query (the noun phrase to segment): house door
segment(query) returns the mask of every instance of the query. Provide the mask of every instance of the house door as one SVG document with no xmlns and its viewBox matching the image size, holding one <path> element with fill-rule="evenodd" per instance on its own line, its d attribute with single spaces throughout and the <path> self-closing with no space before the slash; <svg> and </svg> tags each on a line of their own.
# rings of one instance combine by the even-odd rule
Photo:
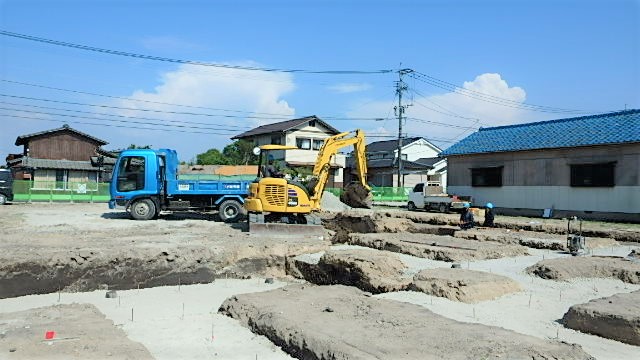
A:
<svg viewBox="0 0 640 360">
<path fill-rule="evenodd" d="M 62 169 L 56 169 L 56 177 L 55 188 L 57 189 L 64 190 L 67 188 L 68 174 L 68 170 Z"/>
</svg>

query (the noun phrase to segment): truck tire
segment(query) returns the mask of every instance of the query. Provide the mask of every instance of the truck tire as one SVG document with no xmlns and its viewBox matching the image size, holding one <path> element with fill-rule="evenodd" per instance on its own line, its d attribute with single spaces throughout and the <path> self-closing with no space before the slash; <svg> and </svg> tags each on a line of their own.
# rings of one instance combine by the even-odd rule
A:
<svg viewBox="0 0 640 360">
<path fill-rule="evenodd" d="M 236 200 L 224 200 L 220 205 L 218 210 L 220 219 L 225 222 L 238 222 L 245 214 L 244 208 L 240 202 Z"/>
<path fill-rule="evenodd" d="M 443 213 L 447 213 L 449 209 L 448 205 L 444 204 L 440 204 L 438 210 L 439 208 L 439 212 Z"/>
<path fill-rule="evenodd" d="M 0 205 L 2 205 L 6 204 L 7 200 L 7 198 L 4 194 L 0 194 Z"/>
<path fill-rule="evenodd" d="M 150 220 L 155 216 L 156 212 L 156 207 L 154 203 L 151 199 L 140 199 L 142 200 L 137 200 L 131 205 L 130 212 L 131 217 L 136 220 Z"/>
<path fill-rule="evenodd" d="M 416 211 L 416 209 L 417 209 L 415 204 L 411 201 L 409 201 L 407 205 L 407 209 L 410 211 Z"/>
</svg>

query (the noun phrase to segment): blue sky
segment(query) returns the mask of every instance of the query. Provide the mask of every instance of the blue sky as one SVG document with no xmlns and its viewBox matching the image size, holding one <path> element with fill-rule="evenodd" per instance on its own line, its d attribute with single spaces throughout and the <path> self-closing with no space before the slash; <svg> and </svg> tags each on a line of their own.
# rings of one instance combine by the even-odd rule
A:
<svg viewBox="0 0 640 360">
<path fill-rule="evenodd" d="M 464 89 L 458 92 L 493 95 L 491 103 L 428 84 L 423 76 L 404 76 L 409 89 L 403 96 L 407 104 L 406 136 L 423 136 L 444 149 L 480 126 L 494 126 L 575 116 L 640 107 L 640 2 L 636 0 L 568 1 L 200 1 L 53 1 L 1 0 L 0 5 L 0 30 L 94 47 L 168 58 L 267 68 L 321 70 L 371 70 L 408 68 Z M 134 144 L 176 148 L 184 161 L 209 148 L 223 148 L 233 135 L 261 124 L 315 114 L 341 130 L 364 129 L 372 141 L 397 136 L 398 124 L 394 116 L 396 73 L 334 75 L 233 70 L 172 63 L 112 55 L 0 36 L 0 85 L 0 121 L 0 157 L 22 149 L 13 145 L 17 136 L 58 127 L 64 123 L 108 142 L 107 150 Z M 522 103 L 567 109 L 572 112 L 542 112 L 523 109 Z"/>
</svg>

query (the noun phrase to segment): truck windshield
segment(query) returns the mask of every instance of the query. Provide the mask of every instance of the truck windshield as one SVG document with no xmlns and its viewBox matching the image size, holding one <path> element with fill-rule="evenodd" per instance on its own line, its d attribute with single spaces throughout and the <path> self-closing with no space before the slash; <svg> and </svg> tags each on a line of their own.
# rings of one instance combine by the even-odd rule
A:
<svg viewBox="0 0 640 360">
<path fill-rule="evenodd" d="M 121 157 L 118 167 L 117 182 L 117 190 L 121 192 L 140 190 L 144 189 L 145 183 L 145 158 L 140 156 Z"/>
</svg>

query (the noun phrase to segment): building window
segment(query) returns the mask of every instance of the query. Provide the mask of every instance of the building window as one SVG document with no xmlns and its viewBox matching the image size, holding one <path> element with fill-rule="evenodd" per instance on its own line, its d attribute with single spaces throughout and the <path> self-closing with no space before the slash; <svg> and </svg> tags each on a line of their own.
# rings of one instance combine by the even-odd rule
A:
<svg viewBox="0 0 640 360">
<path fill-rule="evenodd" d="M 311 139 L 307 138 L 296 138 L 296 144 L 299 149 L 311 150 Z"/>
<path fill-rule="evenodd" d="M 313 142 L 313 150 L 320 150 L 320 149 L 324 143 L 324 140 L 320 140 L 314 139 Z"/>
<path fill-rule="evenodd" d="M 66 189 L 67 187 L 68 174 L 67 170 L 61 169 L 56 169 L 55 172 L 55 189 Z"/>
<path fill-rule="evenodd" d="M 498 187 L 502 186 L 502 173 L 503 167 L 502 166 L 498 167 L 478 168 L 471 168 L 472 178 L 472 186 L 477 187 Z"/>
<path fill-rule="evenodd" d="M 614 178 L 615 166 L 615 162 L 608 162 L 610 163 L 587 164 L 579 164 L 571 165 L 570 178 L 571 187 L 611 187 L 615 185 Z"/>
<path fill-rule="evenodd" d="M 314 127 L 316 126 L 316 122 L 315 120 L 311 120 L 310 122 L 309 120 L 309 125 L 310 127 Z"/>
<path fill-rule="evenodd" d="M 282 145 L 282 136 L 278 135 L 276 136 L 271 136 L 271 144 L 278 145 Z"/>
</svg>

